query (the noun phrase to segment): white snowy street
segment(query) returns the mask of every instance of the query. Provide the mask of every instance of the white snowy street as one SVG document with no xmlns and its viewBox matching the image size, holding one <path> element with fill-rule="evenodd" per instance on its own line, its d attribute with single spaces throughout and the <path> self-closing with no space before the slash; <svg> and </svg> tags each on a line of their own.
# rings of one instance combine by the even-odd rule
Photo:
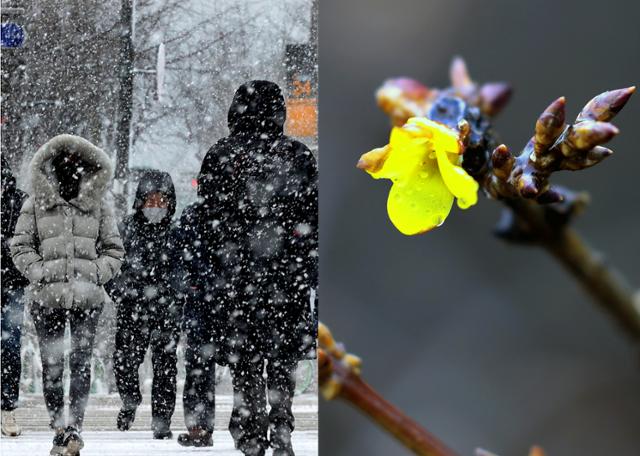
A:
<svg viewBox="0 0 640 456">
<path fill-rule="evenodd" d="M 233 442 L 228 432 L 222 430 L 214 432 L 214 448 L 184 448 L 178 445 L 175 440 L 165 441 L 152 440 L 150 432 L 132 431 L 125 434 L 117 431 L 88 431 L 83 433 L 86 444 L 81 453 L 82 456 L 111 456 L 115 455 L 138 456 L 180 456 L 194 454 L 213 454 L 221 456 L 240 456 L 240 452 L 234 449 Z M 40 431 L 36 432 L 27 432 L 17 439 L 1 438 L 0 453 L 4 456 L 22 455 L 27 456 L 47 456 L 51 447 L 51 433 Z M 300 431 L 296 430 L 293 434 L 293 444 L 296 455 L 309 456 L 318 454 L 317 445 L 318 431 Z"/>
<path fill-rule="evenodd" d="M 84 432 L 85 448 L 81 451 L 82 456 L 150 456 L 202 454 L 214 454 L 222 456 L 241 456 L 240 452 L 235 450 L 231 436 L 226 429 L 231 409 L 231 395 L 217 396 L 216 413 L 216 428 L 213 448 L 185 448 L 178 445 L 175 439 L 180 432 L 184 432 L 183 414 L 179 396 L 172 424 L 173 440 L 159 441 L 151 439 L 150 422 L 150 406 L 148 396 L 139 408 L 133 430 L 125 433 L 115 430 L 115 422 L 120 403 L 117 396 L 91 396 L 87 411 Z M 3 436 L 0 440 L 0 455 L 5 456 L 46 456 L 51 447 L 52 434 L 47 427 L 48 420 L 42 396 L 29 395 L 21 398 L 21 407 L 16 410 L 17 421 L 23 426 L 23 434 L 17 438 L 8 438 Z M 316 393 L 298 395 L 294 401 L 294 412 L 296 420 L 296 430 L 292 433 L 294 450 L 298 456 L 316 456 L 318 452 L 317 409 L 318 405 Z"/>
</svg>

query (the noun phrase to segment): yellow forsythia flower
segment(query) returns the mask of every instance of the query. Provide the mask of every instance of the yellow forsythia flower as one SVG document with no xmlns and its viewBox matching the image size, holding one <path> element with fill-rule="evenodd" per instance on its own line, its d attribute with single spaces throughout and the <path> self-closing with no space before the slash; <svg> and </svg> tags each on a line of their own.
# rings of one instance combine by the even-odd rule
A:
<svg viewBox="0 0 640 456">
<path fill-rule="evenodd" d="M 362 155 L 357 167 L 365 170 L 376 179 L 383 178 L 392 180 L 393 184 L 388 197 L 387 208 L 390 219 L 399 231 L 409 236 L 426 232 L 442 224 L 450 212 L 455 197 L 460 208 L 465 209 L 477 203 L 478 184 L 460 165 L 464 148 L 459 140 L 457 131 L 446 126 L 422 117 L 410 118 L 404 126 L 393 128 L 388 146 L 376 149 Z"/>
</svg>

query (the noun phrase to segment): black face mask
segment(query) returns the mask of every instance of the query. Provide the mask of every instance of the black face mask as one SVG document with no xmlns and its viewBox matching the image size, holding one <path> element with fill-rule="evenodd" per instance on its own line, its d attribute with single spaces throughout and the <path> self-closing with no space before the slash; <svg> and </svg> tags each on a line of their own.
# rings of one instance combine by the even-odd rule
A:
<svg viewBox="0 0 640 456">
<path fill-rule="evenodd" d="M 59 183 L 59 189 L 60 195 L 64 200 L 68 201 L 77 197 L 79 193 L 82 178 L 86 172 L 86 165 L 78 156 L 67 154 L 60 154 L 53 163 L 55 175 Z"/>
</svg>

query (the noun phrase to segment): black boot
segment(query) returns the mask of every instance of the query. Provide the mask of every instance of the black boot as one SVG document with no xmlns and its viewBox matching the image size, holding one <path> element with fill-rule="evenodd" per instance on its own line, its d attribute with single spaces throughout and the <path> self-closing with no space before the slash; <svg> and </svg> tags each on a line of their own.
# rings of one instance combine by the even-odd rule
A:
<svg viewBox="0 0 640 456">
<path fill-rule="evenodd" d="M 264 456 L 269 445 L 266 438 L 248 438 L 245 434 L 238 443 L 237 448 L 239 450 L 246 456 Z"/>
<path fill-rule="evenodd" d="M 64 437 L 64 445 L 66 448 L 62 455 L 69 456 L 80 456 L 80 450 L 84 447 L 84 443 L 79 430 L 73 426 L 69 426 L 66 430 Z"/>
<path fill-rule="evenodd" d="M 239 447 L 241 452 L 246 456 L 265 456 L 266 452 L 263 446 L 245 446 L 247 445 Z"/>
<path fill-rule="evenodd" d="M 118 414 L 117 421 L 117 428 L 121 431 L 128 431 L 135 420 L 136 408 L 128 408 L 122 407 Z"/>
<path fill-rule="evenodd" d="M 190 429 L 188 433 L 183 433 L 179 435 L 177 440 L 180 445 L 188 447 L 209 447 L 213 446 L 212 433 L 206 430 L 199 428 Z"/>
<path fill-rule="evenodd" d="M 166 420 L 158 419 L 153 419 L 152 424 L 153 438 L 161 440 L 170 439 L 173 437 L 172 432 L 170 429 L 170 424 Z"/>
<path fill-rule="evenodd" d="M 53 445 L 50 451 L 50 456 L 56 456 L 63 455 L 66 448 L 64 443 L 65 437 L 65 432 L 64 428 L 56 428 L 53 440 Z"/>
<path fill-rule="evenodd" d="M 291 447 L 288 449 L 274 449 L 272 456 L 295 456 L 295 453 L 294 453 L 292 448 Z"/>
<path fill-rule="evenodd" d="M 271 427 L 271 433 L 270 440 L 271 446 L 274 450 L 273 452 L 273 456 L 295 456 L 292 446 L 291 441 L 291 429 L 287 426 L 279 426 L 277 427 Z"/>
</svg>

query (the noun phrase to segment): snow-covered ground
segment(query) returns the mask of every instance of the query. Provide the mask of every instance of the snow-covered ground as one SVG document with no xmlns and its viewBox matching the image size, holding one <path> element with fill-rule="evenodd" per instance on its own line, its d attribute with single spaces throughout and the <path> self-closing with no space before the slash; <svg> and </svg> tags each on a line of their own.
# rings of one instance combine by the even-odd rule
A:
<svg viewBox="0 0 640 456">
<path fill-rule="evenodd" d="M 212 454 L 222 456 L 241 456 L 240 452 L 234 449 L 233 442 L 228 432 L 224 431 L 214 431 L 214 448 L 184 448 L 178 445 L 175 440 L 165 441 L 152 440 L 149 432 L 135 431 L 124 433 L 113 431 L 87 431 L 83 433 L 86 443 L 85 447 L 81 452 L 81 456 L 117 456 L 121 455 L 134 456 L 182 456 L 194 454 Z M 2 456 L 46 456 L 51 448 L 51 434 L 47 432 L 28 432 L 16 439 L 2 438 L 0 447 Z M 295 431 L 293 435 L 293 444 L 296 455 L 305 456 L 317 455 L 317 431 Z"/>
<path fill-rule="evenodd" d="M 198 453 L 225 456 L 241 456 L 240 452 L 235 449 L 230 435 L 226 429 L 231 409 L 231 395 L 217 396 L 216 415 L 216 428 L 213 448 L 184 448 L 178 445 L 175 438 L 177 434 L 184 431 L 182 406 L 179 398 L 172 425 L 174 440 L 165 441 L 156 441 L 151 438 L 149 397 L 147 397 L 139 408 L 133 430 L 125 433 L 115 430 L 115 422 L 120 403 L 118 398 L 113 396 L 92 396 L 87 410 L 83 435 L 86 443 L 81 456 L 107 456 L 118 455 L 129 456 L 174 455 L 179 456 Z M 5 456 L 46 456 L 51 447 L 52 432 L 47 429 L 48 418 L 41 396 L 29 395 L 21 399 L 21 407 L 16 411 L 17 419 L 23 428 L 23 434 L 17 438 L 1 437 L 0 442 L 0 455 Z M 296 429 L 292 435 L 295 453 L 299 456 L 318 456 L 317 399 L 316 394 L 304 394 L 294 399 L 294 414 L 296 418 Z"/>
</svg>

